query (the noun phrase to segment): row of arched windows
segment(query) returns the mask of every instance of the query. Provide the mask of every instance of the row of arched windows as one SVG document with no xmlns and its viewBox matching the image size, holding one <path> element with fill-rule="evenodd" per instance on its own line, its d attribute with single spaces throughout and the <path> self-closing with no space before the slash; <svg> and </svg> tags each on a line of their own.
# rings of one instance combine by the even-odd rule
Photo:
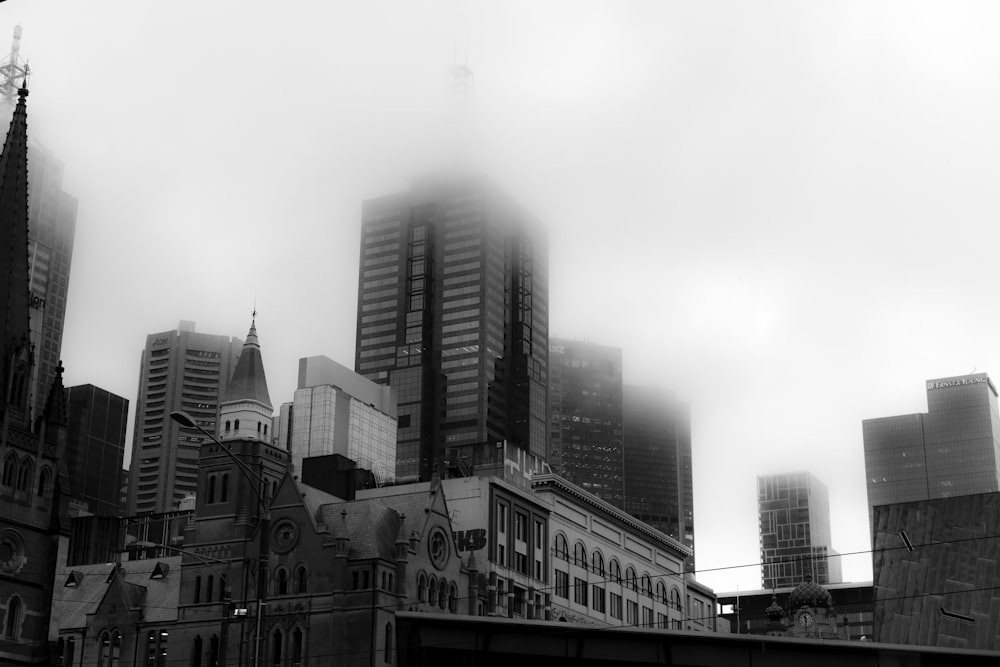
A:
<svg viewBox="0 0 1000 667">
<path fill-rule="evenodd" d="M 575 566 L 590 570 L 603 579 L 608 579 L 612 582 L 622 584 L 626 587 L 670 606 L 680 609 L 680 590 L 673 586 L 668 598 L 667 587 L 661 579 L 657 581 L 655 596 L 652 580 L 648 573 L 643 573 L 639 579 L 634 566 L 628 565 L 623 578 L 620 562 L 616 558 L 612 558 L 605 569 L 604 557 L 599 550 L 595 550 L 588 559 L 586 547 L 582 541 L 578 541 L 574 544 L 572 561 Z M 557 560 L 570 561 L 570 553 L 567 538 L 562 534 L 556 534 L 554 542 L 554 555 Z"/>
<path fill-rule="evenodd" d="M 229 473 L 212 473 L 207 475 L 206 488 L 207 503 L 211 504 L 217 502 L 223 503 L 228 500 L 229 486 Z"/>
<path fill-rule="evenodd" d="M 202 667 L 204 663 L 208 667 L 216 667 L 219 661 L 220 647 L 219 639 L 217 635 L 212 635 L 209 640 L 207 655 L 202 636 L 198 635 L 194 638 L 190 663 L 191 667 Z"/>
<path fill-rule="evenodd" d="M 267 664 L 271 667 L 284 667 L 288 666 L 295 667 L 302 665 L 305 647 L 305 632 L 302 627 L 296 626 L 290 632 L 277 626 L 270 634 L 270 642 L 269 652 L 271 661 Z"/>
<path fill-rule="evenodd" d="M 6 487 L 10 487 L 17 491 L 30 492 L 34 484 L 34 462 L 32 457 L 25 455 L 19 460 L 15 452 L 11 452 L 5 457 L 0 484 Z M 44 498 L 48 496 L 52 477 L 51 467 L 43 466 L 39 475 L 37 490 L 37 495 Z"/>
<path fill-rule="evenodd" d="M 283 566 L 279 566 L 276 570 L 272 579 L 273 583 L 273 595 L 301 594 L 307 593 L 308 585 L 308 570 L 304 564 L 299 564 L 294 571 L 294 577 L 290 579 L 288 569 Z"/>
<path fill-rule="evenodd" d="M 204 581 L 205 585 L 203 590 L 202 584 L 203 580 L 201 575 L 195 576 L 195 583 L 193 595 L 193 602 L 196 603 L 204 602 L 208 603 L 217 600 L 221 600 L 224 598 L 226 582 L 224 577 L 219 576 L 218 593 L 216 597 L 215 577 L 209 574 Z"/>
<path fill-rule="evenodd" d="M 438 606 L 441 610 L 447 610 L 453 613 L 457 613 L 458 601 L 458 590 L 456 584 L 443 578 L 439 580 L 433 575 L 428 576 L 420 571 L 417 582 L 417 594 L 420 602 Z"/>
<path fill-rule="evenodd" d="M 99 634 L 98 639 L 98 654 L 97 667 L 118 667 L 120 662 L 122 643 L 122 634 L 117 630 L 105 631 Z"/>
<path fill-rule="evenodd" d="M 224 434 L 227 435 L 234 434 L 234 435 L 238 434 L 240 426 L 240 419 L 228 420 L 225 423 Z M 268 425 L 261 421 L 257 421 L 257 433 L 259 437 L 262 436 L 266 438 L 268 434 Z"/>
</svg>

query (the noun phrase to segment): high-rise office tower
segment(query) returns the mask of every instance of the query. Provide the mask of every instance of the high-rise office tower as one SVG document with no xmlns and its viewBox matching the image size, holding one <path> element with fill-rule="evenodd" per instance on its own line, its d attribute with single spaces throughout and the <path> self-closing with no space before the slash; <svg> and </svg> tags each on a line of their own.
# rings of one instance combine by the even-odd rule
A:
<svg viewBox="0 0 1000 667">
<path fill-rule="evenodd" d="M 695 536 L 693 513 L 693 483 L 690 418 L 689 406 L 675 397 L 672 393 L 662 388 L 625 385 L 623 389 L 623 447 L 625 511 L 694 550 Z M 693 558 L 684 565 L 691 570 L 694 566 Z"/>
<path fill-rule="evenodd" d="M 277 432 L 278 446 L 290 452 L 294 473 L 302 476 L 302 462 L 304 458 L 337 454 L 347 457 L 364 469 L 372 471 L 384 481 L 395 477 L 397 424 L 395 396 L 390 386 L 376 384 L 323 355 L 299 359 L 298 387 L 292 402 L 282 405 Z"/>
<path fill-rule="evenodd" d="M 618 348 L 584 342 L 552 338 L 549 347 L 550 408 L 551 419 L 548 462 L 554 471 L 593 494 L 620 508 L 624 507 L 624 481 L 622 383 L 622 350 Z"/>
<path fill-rule="evenodd" d="M 803 582 L 808 574 L 818 584 L 841 583 L 840 556 L 831 547 L 829 500 L 827 487 L 809 472 L 757 476 L 762 582 L 763 589 L 795 586 Z"/>
<path fill-rule="evenodd" d="M 37 417 L 43 409 L 60 357 L 77 211 L 77 200 L 62 189 L 64 164 L 34 137 L 28 141 L 28 162 L 31 174 L 28 185 L 29 298 L 31 338 L 36 358 L 29 384 L 29 397 L 32 416 Z M 28 72 L 27 66 L 19 57 L 21 26 L 14 29 L 13 49 L 0 65 L 0 107 L 5 115 L 11 114 L 17 101 L 17 91 Z"/>
<path fill-rule="evenodd" d="M 442 176 L 415 180 L 408 191 L 366 201 L 363 210 L 355 369 L 367 378 L 394 387 L 398 401 L 397 476 L 429 478 L 434 466 L 445 459 L 448 448 L 503 441 L 542 460 L 546 455 L 547 394 L 548 384 L 547 256 L 545 238 L 528 212 L 483 178 Z"/>
<path fill-rule="evenodd" d="M 170 419 L 169 414 L 177 409 L 187 412 L 206 430 L 214 433 L 221 396 L 229 381 L 243 344 L 239 339 L 224 336 L 196 333 L 194 322 L 182 321 L 176 330 L 150 334 L 142 352 L 129 481 L 129 514 L 173 511 L 185 496 L 195 493 L 197 488 L 199 450 L 204 436 L 195 429 L 186 428 Z"/>
<path fill-rule="evenodd" d="M 1000 418 L 998 414 L 997 391 L 986 373 L 930 380 L 926 382 L 928 412 L 864 420 L 862 424 L 870 523 L 874 506 L 998 491 L 1000 487 Z"/>
<path fill-rule="evenodd" d="M 67 399 L 69 425 L 65 462 L 71 485 L 69 495 L 73 500 L 86 505 L 86 510 L 96 515 L 113 516 L 123 515 L 125 509 L 120 503 L 121 476 L 125 444 L 129 400 L 90 384 L 67 388 Z"/>
</svg>

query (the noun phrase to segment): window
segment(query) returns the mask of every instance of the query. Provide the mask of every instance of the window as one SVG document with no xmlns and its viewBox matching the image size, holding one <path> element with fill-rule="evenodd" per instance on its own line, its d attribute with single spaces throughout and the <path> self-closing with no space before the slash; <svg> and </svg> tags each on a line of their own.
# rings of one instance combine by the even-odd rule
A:
<svg viewBox="0 0 1000 667">
<path fill-rule="evenodd" d="M 515 511 L 515 539 L 521 541 L 527 541 L 527 532 L 528 520 L 527 515 Z"/>
<path fill-rule="evenodd" d="M 221 477 L 221 481 L 220 502 L 226 502 L 228 497 L 228 493 L 229 477 L 228 473 L 224 473 Z"/>
<path fill-rule="evenodd" d="M 282 644 L 283 634 L 280 629 L 276 629 L 271 636 L 271 665 L 274 667 L 281 667 L 282 662 L 283 648 Z"/>
<path fill-rule="evenodd" d="M 118 667 L 120 659 L 121 643 L 121 635 L 117 630 L 112 633 L 107 631 L 99 635 L 98 667 Z"/>
<path fill-rule="evenodd" d="M 446 580 L 442 579 L 440 583 L 439 596 L 439 608 L 443 610 L 448 607 L 448 595 L 449 591 Z"/>
<path fill-rule="evenodd" d="M 304 634 L 301 628 L 296 627 L 292 634 L 292 663 L 293 667 L 301 667 L 303 660 Z"/>
<path fill-rule="evenodd" d="M 642 609 L 642 625 L 645 627 L 653 627 L 654 621 L 654 613 L 652 608 L 644 607 Z"/>
<path fill-rule="evenodd" d="M 568 560 L 568 544 L 565 536 L 561 534 L 557 534 L 555 540 L 555 559 Z"/>
<path fill-rule="evenodd" d="M 638 603 L 634 601 L 627 601 L 626 611 L 627 613 L 626 618 L 626 622 L 631 625 L 638 625 Z"/>
<path fill-rule="evenodd" d="M 455 584 L 451 584 L 449 588 L 449 602 L 448 607 L 449 611 L 453 613 L 457 613 L 457 605 L 458 595 L 457 588 Z"/>
<path fill-rule="evenodd" d="M 33 473 L 33 465 L 31 459 L 25 457 L 21 462 L 18 473 L 17 484 L 17 490 L 22 491 L 29 491 L 32 485 Z"/>
<path fill-rule="evenodd" d="M 203 647 L 203 641 L 200 635 L 197 635 L 193 642 L 191 660 L 191 667 L 201 667 Z"/>
<path fill-rule="evenodd" d="M 678 610 L 682 610 L 681 601 L 681 597 L 678 588 L 674 587 L 671 590 L 671 606 Z"/>
<path fill-rule="evenodd" d="M 308 579 L 306 567 L 301 565 L 297 568 L 295 577 L 296 579 L 296 593 L 303 594 L 307 592 L 307 586 Z"/>
<path fill-rule="evenodd" d="M 610 597 L 610 606 L 611 608 L 610 613 L 613 618 L 618 619 L 622 619 L 622 596 L 611 592 Z"/>
<path fill-rule="evenodd" d="M 207 503 L 210 504 L 215 502 L 216 475 L 209 475 L 208 480 Z"/>
<path fill-rule="evenodd" d="M 205 602 L 212 602 L 213 596 L 214 582 L 214 578 L 211 574 L 207 578 Z"/>
<path fill-rule="evenodd" d="M 633 590 L 638 590 L 637 583 L 637 579 L 635 570 L 630 566 L 626 569 L 626 583 L 627 587 Z"/>
<path fill-rule="evenodd" d="M 277 595 L 287 595 L 288 591 L 288 578 L 287 571 L 283 568 L 279 568 L 276 574 L 276 589 Z"/>
<path fill-rule="evenodd" d="M 603 557 L 599 551 L 595 550 L 592 555 L 592 571 L 603 579 L 605 576 L 605 569 Z"/>
<path fill-rule="evenodd" d="M 649 575 L 644 573 L 641 580 L 643 593 L 648 597 L 651 598 L 653 597 L 653 589 L 651 579 Z"/>
<path fill-rule="evenodd" d="M 599 613 L 604 613 L 606 609 L 605 604 L 605 589 L 595 583 L 592 587 L 592 608 Z"/>
<path fill-rule="evenodd" d="M 429 593 L 428 598 L 428 603 L 431 605 L 437 605 L 437 596 L 438 592 L 437 587 L 437 583 L 434 577 L 431 577 L 429 581 L 428 590 Z"/>
<path fill-rule="evenodd" d="M 568 600 L 569 594 L 569 578 L 568 573 L 557 570 L 555 572 L 555 578 L 554 595 Z"/>
<path fill-rule="evenodd" d="M 39 483 L 37 491 L 37 495 L 42 498 L 47 497 L 51 475 L 51 471 L 48 467 L 44 467 L 41 471 L 39 479 Z"/>
<path fill-rule="evenodd" d="M 609 567 L 610 573 L 610 577 L 613 582 L 620 584 L 622 579 L 621 574 L 621 570 L 619 562 L 616 559 L 612 559 Z"/>
<path fill-rule="evenodd" d="M 661 602 L 665 604 L 669 604 L 668 593 L 667 595 L 666 587 L 662 580 L 657 581 L 656 595 L 656 599 Z"/>
<path fill-rule="evenodd" d="M 574 578 L 574 582 L 573 601 L 578 604 L 585 606 L 588 604 L 587 598 L 588 588 L 588 584 L 586 580 L 578 578 Z"/>
<path fill-rule="evenodd" d="M 13 594 L 8 601 L 5 617 L 4 630 L 3 638 L 15 640 L 18 639 L 21 621 L 21 599 L 17 596 Z"/>
<path fill-rule="evenodd" d="M 386 663 L 392 663 L 392 635 L 393 635 L 391 623 L 387 623 L 385 627 L 384 647 L 383 654 L 383 661 Z"/>
<path fill-rule="evenodd" d="M 15 455 L 12 453 L 7 456 L 4 463 L 2 479 L 2 484 L 5 486 L 13 486 L 17 465 L 17 460 Z"/>
<path fill-rule="evenodd" d="M 195 577 L 194 593 L 193 602 L 198 603 L 200 602 L 201 592 L 201 586 L 202 580 L 200 575 Z"/>
<path fill-rule="evenodd" d="M 587 569 L 588 562 L 586 548 L 582 542 L 577 542 L 574 546 L 574 565 Z"/>
</svg>

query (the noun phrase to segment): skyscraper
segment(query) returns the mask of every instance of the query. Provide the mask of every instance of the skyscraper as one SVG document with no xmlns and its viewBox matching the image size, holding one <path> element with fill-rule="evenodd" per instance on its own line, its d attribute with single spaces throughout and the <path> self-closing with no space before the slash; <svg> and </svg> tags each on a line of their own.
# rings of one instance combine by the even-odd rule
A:
<svg viewBox="0 0 1000 667">
<path fill-rule="evenodd" d="M 805 472 L 757 476 L 760 541 L 763 588 L 793 587 L 803 582 L 808 574 L 818 584 L 840 583 L 841 578 L 840 558 L 831 546 L 829 499 L 827 487 L 810 473 Z"/>
<path fill-rule="evenodd" d="M 546 456 L 547 393 L 548 377 L 547 253 L 544 237 L 529 213 L 485 179 L 469 176 L 451 177 L 440 176 L 415 180 L 408 191 L 366 201 L 363 210 L 355 369 L 364 376 L 396 389 L 398 402 L 397 476 L 429 478 L 433 467 L 444 460 L 449 448 L 507 440 L 525 454 L 542 459 Z"/>
<path fill-rule="evenodd" d="M 986 373 L 930 380 L 926 382 L 928 412 L 864 420 L 862 424 L 870 523 L 873 516 L 873 507 L 879 505 L 1000 491 L 1000 418 L 998 414 L 997 391 Z"/>
<path fill-rule="evenodd" d="M 221 397 L 231 376 L 243 343 L 237 339 L 224 336 L 196 333 L 194 322 L 182 321 L 176 330 L 150 334 L 142 353 L 129 482 L 129 514 L 173 511 L 185 496 L 196 492 L 199 450 L 204 436 L 196 430 L 183 427 L 169 418 L 170 411 L 181 410 L 188 412 L 205 430 L 214 431 Z"/>
<path fill-rule="evenodd" d="M 121 476 L 126 436 L 128 400 L 90 384 L 67 388 L 67 399 L 69 423 L 65 461 L 71 485 L 70 495 L 73 500 L 86 504 L 90 513 L 107 516 L 124 515 L 125 508 L 120 505 Z"/>
<path fill-rule="evenodd" d="M 625 511 L 694 550 L 693 485 L 690 418 L 689 405 L 675 398 L 672 393 L 662 388 L 625 385 L 623 389 L 623 450 Z M 693 558 L 684 565 L 689 569 L 694 567 Z"/>
<path fill-rule="evenodd" d="M 622 387 L 622 350 L 618 348 L 577 341 L 551 338 L 549 349 L 550 393 L 550 437 L 548 461 L 554 471 L 591 493 L 620 508 L 624 507 L 624 481 Z"/>
<path fill-rule="evenodd" d="M 303 458 L 336 454 L 347 457 L 364 469 L 372 471 L 383 480 L 395 478 L 397 425 L 395 399 L 391 387 L 376 384 L 323 355 L 299 359 L 298 387 L 292 402 L 282 405 L 279 421 L 278 446 L 290 452 L 294 473 L 301 476 Z"/>
</svg>

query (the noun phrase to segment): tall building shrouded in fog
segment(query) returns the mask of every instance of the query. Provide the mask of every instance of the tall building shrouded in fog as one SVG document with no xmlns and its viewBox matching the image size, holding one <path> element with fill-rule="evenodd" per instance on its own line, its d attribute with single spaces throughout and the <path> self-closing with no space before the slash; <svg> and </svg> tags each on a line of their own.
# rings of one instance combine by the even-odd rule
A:
<svg viewBox="0 0 1000 667">
<path fill-rule="evenodd" d="M 625 385 L 623 389 L 623 447 L 625 512 L 660 530 L 693 550 L 695 546 L 693 508 L 693 485 L 690 416 L 689 406 L 674 397 L 673 393 L 661 388 Z M 694 567 L 693 558 L 684 565 L 689 569 Z"/>
<path fill-rule="evenodd" d="M 870 523 L 874 506 L 1000 491 L 1000 418 L 998 414 L 997 391 L 986 373 L 930 380 L 926 382 L 928 412 L 864 420 L 862 424 Z"/>
<path fill-rule="evenodd" d="M 129 514 L 174 511 L 184 497 L 197 491 L 199 450 L 204 437 L 197 429 L 183 427 L 169 418 L 170 412 L 179 410 L 187 412 L 208 432 L 215 432 L 219 407 L 243 345 L 239 339 L 224 336 L 196 333 L 194 322 L 182 321 L 176 330 L 149 335 L 142 353 L 129 480 Z"/>
<path fill-rule="evenodd" d="M 803 582 L 808 574 L 818 584 L 841 583 L 840 557 L 831 547 L 829 500 L 827 487 L 814 476 L 806 472 L 757 476 L 762 576 L 762 588 L 767 589 L 793 587 Z"/>
<path fill-rule="evenodd" d="M 548 462 L 554 471 L 587 491 L 620 508 L 624 507 L 624 485 L 622 382 L 622 350 L 618 348 L 584 342 L 552 338 L 549 345 L 550 397 L 551 424 Z"/>
<path fill-rule="evenodd" d="M 82 385 L 67 388 L 67 397 L 69 428 L 65 460 L 71 486 L 70 497 L 75 501 L 86 504 L 86 510 L 94 514 L 105 516 L 122 516 L 125 510 L 120 501 L 122 467 L 125 449 L 128 400 L 93 385 Z"/>
<path fill-rule="evenodd" d="M 369 379 L 395 388 L 398 399 L 397 476 L 429 478 L 434 466 L 447 460 L 449 448 L 506 441 L 518 450 L 544 460 L 546 453 L 548 366 L 547 252 L 544 236 L 529 213 L 485 179 L 469 176 L 415 179 L 408 191 L 365 201 L 363 209 L 355 369 Z"/>
</svg>

